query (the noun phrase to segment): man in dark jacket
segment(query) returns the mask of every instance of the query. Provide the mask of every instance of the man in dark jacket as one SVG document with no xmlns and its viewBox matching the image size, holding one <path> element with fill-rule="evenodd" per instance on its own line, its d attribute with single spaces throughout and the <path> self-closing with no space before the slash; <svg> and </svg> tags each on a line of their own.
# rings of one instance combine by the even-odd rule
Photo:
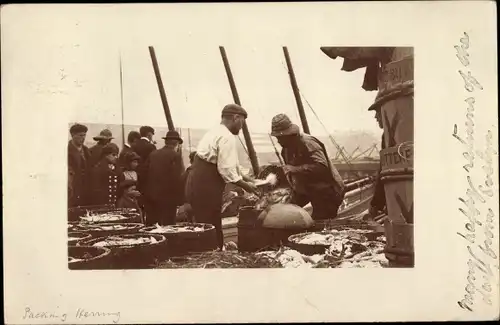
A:
<svg viewBox="0 0 500 325">
<path fill-rule="evenodd" d="M 183 189 L 182 176 L 184 172 L 184 166 L 181 155 L 178 151 L 178 146 L 184 142 L 176 131 L 168 131 L 165 140 L 165 146 L 158 150 L 152 152 L 145 164 L 144 173 L 146 180 L 144 191 L 146 207 L 146 221 L 148 225 L 152 225 L 156 223 L 163 225 L 170 225 L 175 223 L 177 207 L 183 203 Z"/>
<path fill-rule="evenodd" d="M 90 163 L 90 167 L 93 167 L 100 161 L 101 157 L 101 152 L 104 146 L 111 142 L 112 139 L 114 139 L 110 130 L 109 129 L 105 129 L 101 131 L 99 135 L 93 138 L 98 143 L 89 149 L 90 151 L 91 156 Z"/>
<path fill-rule="evenodd" d="M 119 156 L 119 162 L 121 167 L 125 167 L 126 163 L 125 159 L 125 155 L 134 151 L 132 148 L 135 144 L 141 137 L 139 132 L 135 131 L 130 131 L 127 138 L 127 143 L 125 143 Z"/>
<path fill-rule="evenodd" d="M 141 157 L 141 161 L 142 163 L 146 161 L 150 153 L 157 149 L 153 143 L 154 128 L 147 126 L 142 126 L 140 129 L 140 138 L 132 145 L 132 149 Z"/>
<path fill-rule="evenodd" d="M 92 205 L 115 205 L 118 198 L 117 192 L 119 184 L 122 180 L 122 174 L 120 169 L 117 165 L 119 150 L 118 145 L 111 143 L 103 147 L 101 151 L 101 160 L 92 168 L 91 179 L 91 189 L 90 196 Z"/>
<path fill-rule="evenodd" d="M 345 185 L 339 173 L 330 161 L 323 143 L 311 135 L 305 134 L 301 134 L 298 126 L 292 123 L 286 114 L 278 114 L 272 120 L 272 131 L 271 135 L 277 137 L 279 143 L 283 148 L 281 154 L 286 164 L 283 169 L 292 186 L 292 198 L 291 203 L 303 206 L 310 202 L 313 208 L 312 218 L 316 220 L 322 220 L 336 217 L 340 206 L 344 198 L 345 192 Z"/>
<path fill-rule="evenodd" d="M 68 163 L 69 187 L 71 196 L 68 199 L 68 206 L 71 207 L 82 206 L 87 204 L 88 195 L 87 188 L 87 179 L 89 172 L 89 167 L 90 153 L 88 148 L 84 144 L 88 128 L 84 125 L 76 124 L 70 127 L 70 131 L 71 139 L 68 144 Z"/>
<path fill-rule="evenodd" d="M 140 192 L 143 192 L 145 188 L 147 179 L 143 176 L 144 172 L 144 165 L 149 156 L 152 152 L 156 150 L 156 147 L 153 143 L 154 128 L 147 126 L 142 126 L 139 130 L 141 137 L 132 147 L 133 151 L 137 153 L 141 158 L 139 165 L 137 169 L 138 178 L 138 182 L 137 187 Z"/>
</svg>

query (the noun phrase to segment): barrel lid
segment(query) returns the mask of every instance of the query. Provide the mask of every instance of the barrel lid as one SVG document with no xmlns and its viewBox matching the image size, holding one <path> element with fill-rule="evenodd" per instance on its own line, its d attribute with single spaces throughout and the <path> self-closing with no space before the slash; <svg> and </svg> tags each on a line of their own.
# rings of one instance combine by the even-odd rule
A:
<svg viewBox="0 0 500 325">
<path fill-rule="evenodd" d="M 309 229 L 314 226 L 314 222 L 310 214 L 305 209 L 293 204 L 285 204 L 279 203 L 268 206 L 258 217 L 258 221 L 261 226 L 265 228 L 288 229 Z"/>
</svg>

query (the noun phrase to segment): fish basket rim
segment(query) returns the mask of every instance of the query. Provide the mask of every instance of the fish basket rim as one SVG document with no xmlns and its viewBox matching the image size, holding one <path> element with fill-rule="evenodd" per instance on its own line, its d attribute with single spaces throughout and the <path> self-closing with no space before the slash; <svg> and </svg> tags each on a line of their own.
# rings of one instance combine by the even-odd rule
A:
<svg viewBox="0 0 500 325">
<path fill-rule="evenodd" d="M 195 233 L 194 234 L 200 233 L 204 233 L 210 231 L 215 230 L 215 226 L 211 224 L 203 223 L 194 223 L 182 222 L 184 223 L 180 223 L 173 225 L 168 225 L 169 228 L 170 227 L 178 228 L 187 226 L 187 225 L 191 226 L 196 225 L 201 225 L 205 228 L 203 231 L 195 232 L 158 232 L 153 233 L 149 231 L 158 227 L 155 226 L 146 226 L 140 229 L 138 233 L 155 234 L 159 234 L 164 236 L 166 235 L 187 234 Z M 162 227 L 167 227 L 167 226 L 159 226 Z"/>
<path fill-rule="evenodd" d="M 67 239 L 68 244 L 73 243 L 75 243 L 77 246 L 79 242 L 89 240 L 93 238 L 92 234 L 85 232 L 78 232 L 70 231 L 68 232 L 68 241 Z M 82 237 L 74 240 L 70 240 L 69 238 L 72 237 L 73 234 L 73 237 L 77 237 L 81 236 Z"/>
<path fill-rule="evenodd" d="M 76 225 L 72 226 L 78 228 L 79 226 L 84 229 L 73 231 L 76 232 L 107 232 L 112 231 L 133 230 L 139 229 L 143 227 L 144 227 L 144 225 L 140 223 L 123 223 L 113 222 L 105 223 L 103 222 L 93 223 L 89 222 L 91 223 L 80 223 Z M 119 226 L 117 225 L 126 226 L 134 225 L 134 227 L 125 228 L 125 229 L 108 230 L 98 229 L 99 227 L 106 226 Z"/>
<path fill-rule="evenodd" d="M 126 222 L 132 220 L 139 217 L 141 215 L 138 213 L 127 213 L 127 215 L 119 214 L 121 213 L 115 213 L 125 218 L 112 221 L 114 220 L 101 220 L 103 221 L 95 220 L 92 221 L 83 219 L 87 217 L 88 216 L 81 216 L 79 217 L 80 221 L 79 223 L 88 224 L 92 224 L 113 223 L 132 223 L 130 222 Z"/>
<path fill-rule="evenodd" d="M 299 243 L 295 241 L 294 240 L 294 239 L 311 234 L 321 234 L 319 235 L 328 234 L 333 234 L 328 230 L 323 230 L 319 231 L 303 232 L 292 235 L 287 238 L 288 242 L 297 245 L 315 246 L 319 246 L 330 247 L 330 245 L 326 244 L 309 244 Z M 367 235 L 363 233 L 361 234 L 357 234 L 360 236 L 364 239 L 368 240 L 370 239 L 366 236 Z"/>
<path fill-rule="evenodd" d="M 100 246 L 93 246 L 94 243 L 105 240 L 110 237 L 132 237 L 130 238 L 139 237 L 143 237 L 150 236 L 154 237 L 158 241 L 155 243 L 150 243 L 152 242 L 127 245 L 118 245 L 106 246 L 107 248 L 114 249 L 125 249 L 129 248 L 148 247 L 153 247 L 166 242 L 166 237 L 161 234 L 149 234 L 135 233 L 133 234 L 123 234 L 103 236 L 89 239 L 77 243 L 77 246 L 90 246 L 86 244 L 89 244 L 93 247 L 102 247 Z"/>
<path fill-rule="evenodd" d="M 73 249 L 93 249 L 97 251 L 101 250 L 102 252 L 101 254 L 94 256 L 91 258 L 87 259 L 83 259 L 80 261 L 72 262 L 68 261 L 68 264 L 74 265 L 79 264 L 85 263 L 99 259 L 107 256 L 111 253 L 111 249 L 105 247 L 87 246 L 72 245 L 68 246 L 68 258 L 70 255 L 70 250 Z"/>
</svg>

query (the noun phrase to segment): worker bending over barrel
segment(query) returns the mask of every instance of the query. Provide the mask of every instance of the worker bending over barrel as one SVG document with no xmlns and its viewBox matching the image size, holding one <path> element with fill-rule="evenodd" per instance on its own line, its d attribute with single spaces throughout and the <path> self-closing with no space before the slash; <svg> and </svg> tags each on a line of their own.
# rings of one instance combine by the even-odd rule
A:
<svg viewBox="0 0 500 325">
<path fill-rule="evenodd" d="M 292 188 L 292 192 L 291 203 L 304 207 L 310 201 L 313 208 L 312 218 L 316 220 L 322 220 L 336 217 L 340 206 L 344 198 L 345 192 L 345 185 L 340 175 L 329 159 L 324 144 L 314 137 L 308 134 L 301 134 L 298 126 L 292 123 L 288 116 L 284 114 L 279 114 L 272 118 L 272 130 L 271 135 L 276 137 L 282 148 L 281 154 L 285 164 L 283 168 Z"/>
<path fill-rule="evenodd" d="M 223 192 L 227 183 L 232 183 L 251 193 L 258 193 L 257 188 L 250 177 L 242 175 L 239 163 L 236 142 L 236 137 L 239 133 L 247 116 L 247 112 L 237 104 L 228 104 L 222 110 L 220 125 L 212 129 L 205 134 L 198 145 L 191 169 L 186 181 L 186 198 L 191 207 L 196 222 L 212 224 L 216 227 L 218 246 L 223 248 L 223 239 L 221 213 Z"/>
</svg>

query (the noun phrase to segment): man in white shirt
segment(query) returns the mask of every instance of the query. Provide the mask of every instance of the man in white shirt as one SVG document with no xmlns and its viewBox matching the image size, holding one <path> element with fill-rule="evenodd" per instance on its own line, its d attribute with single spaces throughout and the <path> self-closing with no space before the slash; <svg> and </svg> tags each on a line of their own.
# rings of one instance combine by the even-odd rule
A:
<svg viewBox="0 0 500 325">
<path fill-rule="evenodd" d="M 193 214 L 196 222 L 212 224 L 216 227 L 218 247 L 223 248 L 223 238 L 221 220 L 222 194 L 227 183 L 235 184 L 248 192 L 258 194 L 257 188 L 250 177 L 242 175 L 239 163 L 236 142 L 236 137 L 241 129 L 248 113 L 240 106 L 235 104 L 230 104 L 223 107 L 220 124 L 206 133 L 198 145 L 192 167 L 186 182 L 186 198 L 193 210 Z"/>
</svg>

